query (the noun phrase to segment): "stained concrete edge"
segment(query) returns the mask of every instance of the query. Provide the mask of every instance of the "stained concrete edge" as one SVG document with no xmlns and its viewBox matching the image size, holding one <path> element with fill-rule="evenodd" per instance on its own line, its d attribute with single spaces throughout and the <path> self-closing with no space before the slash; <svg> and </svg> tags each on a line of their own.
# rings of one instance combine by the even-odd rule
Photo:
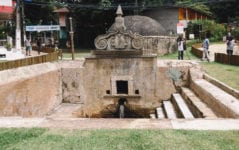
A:
<svg viewBox="0 0 239 150">
<path fill-rule="evenodd" d="M 45 128 L 51 128 L 74 129 L 86 130 L 97 129 L 172 129 L 193 130 L 239 130 L 239 119 L 181 119 L 172 119 L 174 120 L 166 119 L 114 119 L 80 118 L 33 118 L 11 117 L 0 117 L 0 128 L 30 128 L 34 127 Z"/>
</svg>

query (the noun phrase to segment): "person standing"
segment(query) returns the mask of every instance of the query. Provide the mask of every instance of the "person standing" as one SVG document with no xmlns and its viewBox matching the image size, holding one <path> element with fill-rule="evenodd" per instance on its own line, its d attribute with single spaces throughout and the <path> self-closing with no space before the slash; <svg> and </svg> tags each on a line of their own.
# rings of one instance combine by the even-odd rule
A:
<svg viewBox="0 0 239 150">
<path fill-rule="evenodd" d="M 184 53 L 183 55 L 184 47 L 184 42 L 181 36 L 179 36 L 177 40 L 178 54 L 178 60 L 183 60 L 183 57 Z"/>
<path fill-rule="evenodd" d="M 42 46 L 41 39 L 39 37 L 37 40 L 37 47 L 38 55 L 40 55 L 41 50 Z"/>
<path fill-rule="evenodd" d="M 207 59 L 208 63 L 210 61 L 209 56 L 209 45 L 210 43 L 208 37 L 207 39 L 207 35 L 203 41 L 202 45 L 203 51 L 203 55 L 202 60 L 203 60 Z"/>
<path fill-rule="evenodd" d="M 29 38 L 28 37 L 25 41 L 26 49 L 26 56 L 32 56 L 30 54 L 31 46 L 31 42 Z"/>
<path fill-rule="evenodd" d="M 227 51 L 228 59 L 228 63 L 231 64 L 231 56 L 233 55 L 233 51 L 235 42 L 233 37 L 231 35 L 227 40 L 226 45 L 227 43 Z"/>
</svg>

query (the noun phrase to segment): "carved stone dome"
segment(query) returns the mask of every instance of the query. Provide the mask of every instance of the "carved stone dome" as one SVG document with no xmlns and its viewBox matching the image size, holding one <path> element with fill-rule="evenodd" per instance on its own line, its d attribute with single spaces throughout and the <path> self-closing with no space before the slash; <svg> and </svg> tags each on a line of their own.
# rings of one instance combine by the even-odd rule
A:
<svg viewBox="0 0 239 150">
<path fill-rule="evenodd" d="M 147 36 L 165 35 L 166 34 L 166 30 L 164 29 L 160 23 L 153 19 L 149 17 L 145 16 L 141 16 L 135 15 L 137 16 L 124 16 L 124 20 L 126 28 L 126 30 L 129 30 L 133 32 L 134 33 L 139 33 L 140 35 Z M 112 31 L 114 24 L 110 27 L 109 31 Z"/>
</svg>

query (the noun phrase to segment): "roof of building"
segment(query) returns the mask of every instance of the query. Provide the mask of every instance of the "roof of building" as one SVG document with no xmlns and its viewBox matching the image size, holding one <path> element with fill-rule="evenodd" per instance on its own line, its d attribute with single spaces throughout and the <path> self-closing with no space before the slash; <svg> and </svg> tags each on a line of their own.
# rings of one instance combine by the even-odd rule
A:
<svg viewBox="0 0 239 150">
<path fill-rule="evenodd" d="M 60 13 L 68 13 L 69 11 L 66 7 L 62 7 L 64 8 L 60 8 L 53 11 L 55 12 Z"/>
</svg>

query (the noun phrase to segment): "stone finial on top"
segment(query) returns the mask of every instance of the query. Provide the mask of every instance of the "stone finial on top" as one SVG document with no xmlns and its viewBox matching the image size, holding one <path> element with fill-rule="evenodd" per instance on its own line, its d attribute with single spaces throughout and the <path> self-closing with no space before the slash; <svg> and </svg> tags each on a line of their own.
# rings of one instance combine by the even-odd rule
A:
<svg viewBox="0 0 239 150">
<path fill-rule="evenodd" d="M 117 9 L 116 14 L 117 15 L 115 19 L 114 28 L 115 31 L 122 31 L 126 30 L 126 27 L 124 23 L 124 18 L 122 16 L 123 14 L 121 6 L 119 5 Z"/>
<path fill-rule="evenodd" d="M 117 12 L 116 10 L 116 15 L 123 15 L 123 11 L 122 10 L 121 5 L 118 5 Z"/>
<path fill-rule="evenodd" d="M 143 37 L 126 30 L 126 27 L 124 21 L 124 17 L 122 17 L 123 14 L 121 6 L 119 5 L 116 12 L 116 16 L 114 24 L 112 26 L 112 32 L 108 32 L 104 35 L 101 35 L 97 36 L 94 42 L 95 45 L 98 50 L 138 50 L 142 50 L 143 46 Z"/>
</svg>

